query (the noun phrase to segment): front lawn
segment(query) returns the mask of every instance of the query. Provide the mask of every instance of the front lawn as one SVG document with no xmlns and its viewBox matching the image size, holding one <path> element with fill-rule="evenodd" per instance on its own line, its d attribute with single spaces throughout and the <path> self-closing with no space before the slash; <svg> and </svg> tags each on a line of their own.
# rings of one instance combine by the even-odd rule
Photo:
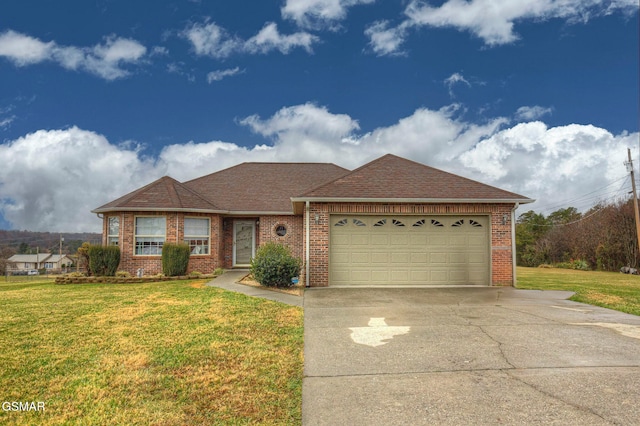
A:
<svg viewBox="0 0 640 426">
<path fill-rule="evenodd" d="M 49 282 L 0 282 L 0 402 L 45 402 L 45 411 L 20 412 L 0 410 L 0 424 L 129 424 L 183 425 L 198 424 L 299 424 L 301 419 L 301 394 L 303 359 L 303 318 L 302 309 L 205 286 L 205 280 L 134 284 L 107 284 L 55 285 Z"/>
<path fill-rule="evenodd" d="M 524 289 L 553 290 L 561 290 L 572 291 L 576 293 L 570 300 L 604 307 L 640 316 L 640 276 L 609 272 L 584 271 L 552 268 L 533 268 L 517 267 L 517 287 Z"/>
</svg>

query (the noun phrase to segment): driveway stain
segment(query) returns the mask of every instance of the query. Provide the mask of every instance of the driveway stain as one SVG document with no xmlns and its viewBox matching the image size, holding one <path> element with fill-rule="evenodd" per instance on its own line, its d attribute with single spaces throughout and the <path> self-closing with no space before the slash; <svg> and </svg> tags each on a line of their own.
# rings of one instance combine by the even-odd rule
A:
<svg viewBox="0 0 640 426">
<path fill-rule="evenodd" d="M 619 333 L 619 334 L 637 339 L 640 339 L 640 325 L 634 325 L 618 323 L 573 323 L 573 325 L 597 326 L 611 329 Z"/>
<path fill-rule="evenodd" d="M 385 318 L 370 318 L 370 320 L 367 327 L 350 327 L 351 333 L 351 338 L 355 343 L 375 347 L 384 345 L 395 336 L 407 334 L 410 330 L 410 326 L 388 326 L 385 321 Z"/>
</svg>

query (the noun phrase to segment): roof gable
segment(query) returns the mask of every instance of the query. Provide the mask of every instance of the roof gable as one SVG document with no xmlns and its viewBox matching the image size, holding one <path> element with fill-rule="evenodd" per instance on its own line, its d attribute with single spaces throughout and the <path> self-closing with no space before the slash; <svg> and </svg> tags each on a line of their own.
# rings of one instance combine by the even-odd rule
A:
<svg viewBox="0 0 640 426">
<path fill-rule="evenodd" d="M 141 188 L 115 200 L 98 208 L 94 212 L 121 210 L 218 210 L 220 209 L 193 190 L 185 186 L 171 177 L 165 176 Z"/>
<path fill-rule="evenodd" d="M 490 201 L 531 202 L 526 197 L 497 188 L 393 155 L 388 154 L 330 182 L 321 185 L 296 197 L 296 201 L 304 199 L 344 199 L 391 200 L 395 199 L 412 200 Z"/>
</svg>

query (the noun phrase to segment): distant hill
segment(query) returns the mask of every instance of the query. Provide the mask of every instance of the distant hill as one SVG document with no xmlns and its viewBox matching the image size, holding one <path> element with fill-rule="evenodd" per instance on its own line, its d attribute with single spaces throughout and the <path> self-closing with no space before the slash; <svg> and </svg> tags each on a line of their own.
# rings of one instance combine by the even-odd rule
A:
<svg viewBox="0 0 640 426">
<path fill-rule="evenodd" d="M 84 242 L 88 242 L 94 244 L 100 244 L 102 236 L 98 233 L 62 233 L 40 232 L 9 230 L 0 230 L 0 251 L 17 253 L 19 252 L 34 253 L 38 252 L 43 253 L 45 252 L 58 253 L 59 250 L 60 238 L 64 238 L 62 249 L 63 254 L 75 254 L 79 246 Z"/>
</svg>

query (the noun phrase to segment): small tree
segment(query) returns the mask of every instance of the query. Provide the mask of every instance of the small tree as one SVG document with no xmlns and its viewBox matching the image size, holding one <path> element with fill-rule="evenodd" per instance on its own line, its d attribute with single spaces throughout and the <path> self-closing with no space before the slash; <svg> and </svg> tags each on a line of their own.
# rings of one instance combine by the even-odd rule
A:
<svg viewBox="0 0 640 426">
<path fill-rule="evenodd" d="M 94 276 L 114 276 L 120 262 L 120 250 L 118 246 L 112 245 L 107 246 L 95 245 L 90 245 L 88 248 L 87 253 L 89 257 L 89 268 Z"/>
<path fill-rule="evenodd" d="M 165 243 L 162 248 L 162 266 L 164 275 L 169 276 L 174 276 L 185 275 L 187 270 L 190 254 L 190 248 L 188 244 L 181 244 Z"/>
<path fill-rule="evenodd" d="M 293 256 L 288 247 L 272 242 L 267 242 L 258 249 L 255 256 L 251 261 L 251 272 L 255 280 L 261 284 L 267 286 L 278 286 L 287 287 L 292 285 L 292 278 L 299 275 L 301 267 L 301 261 Z"/>
<path fill-rule="evenodd" d="M 88 242 L 84 242 L 77 250 L 78 262 L 78 266 L 82 269 L 86 270 L 87 274 L 89 275 L 91 274 L 91 270 L 89 266 L 89 256 L 88 251 L 90 246 L 91 246 Z"/>
</svg>

